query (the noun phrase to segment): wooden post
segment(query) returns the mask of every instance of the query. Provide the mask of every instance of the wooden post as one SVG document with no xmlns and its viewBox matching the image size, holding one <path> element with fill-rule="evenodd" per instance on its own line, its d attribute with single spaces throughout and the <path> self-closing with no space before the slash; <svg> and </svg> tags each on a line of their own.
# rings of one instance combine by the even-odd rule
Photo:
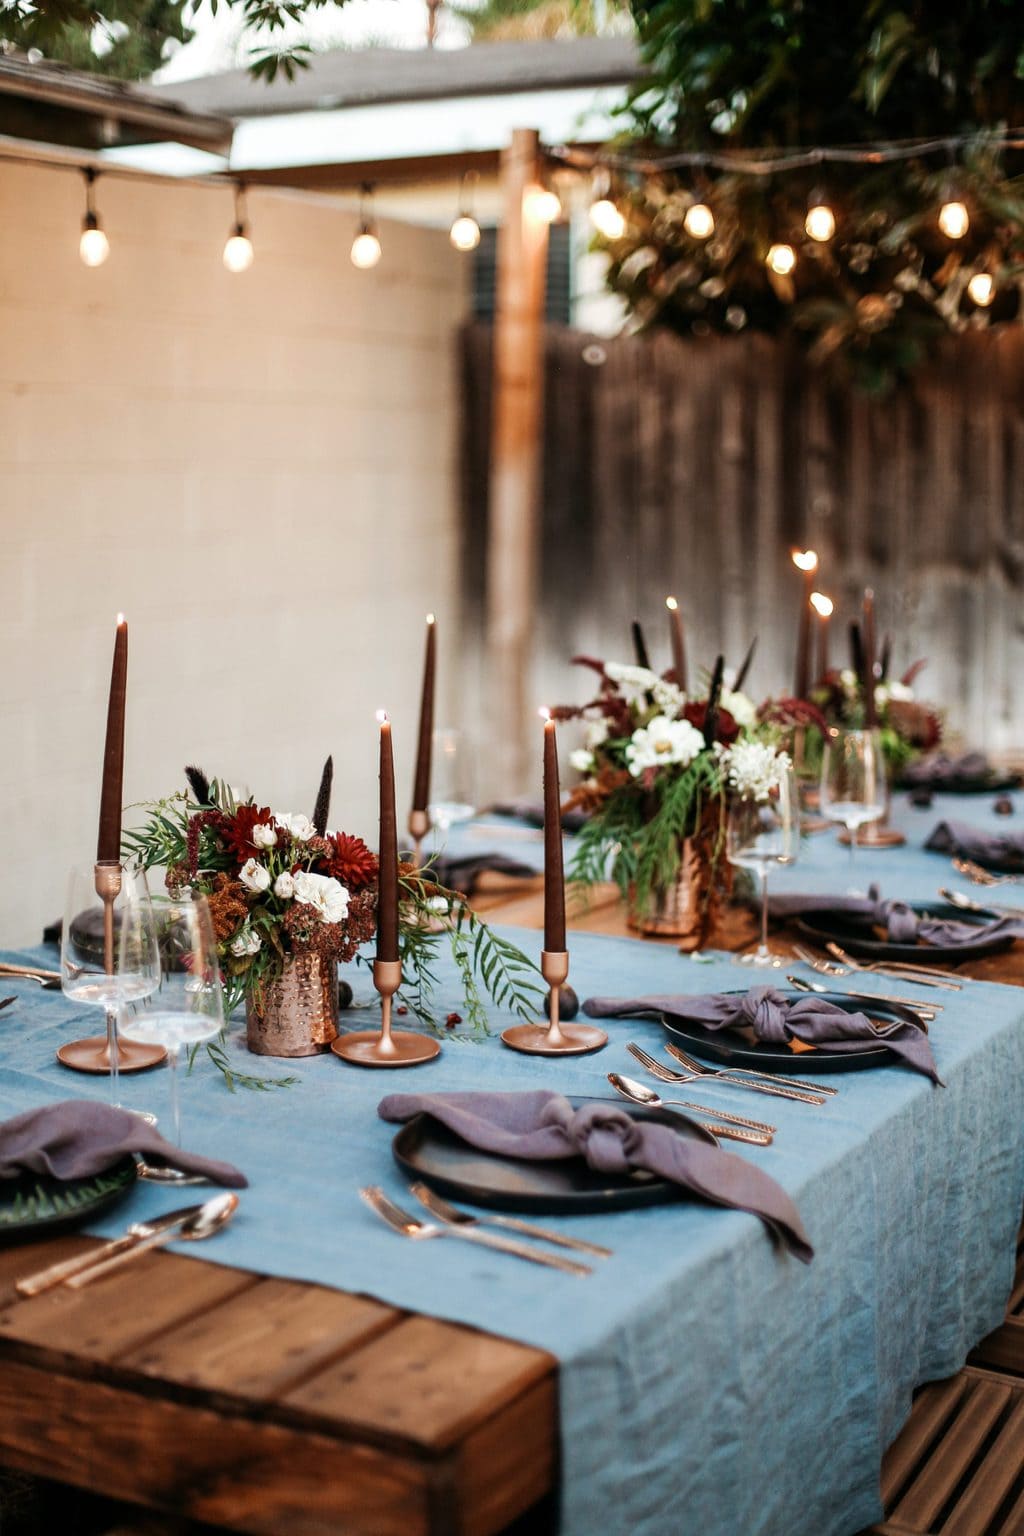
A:
<svg viewBox="0 0 1024 1536">
<path fill-rule="evenodd" d="M 530 207 L 529 191 L 539 184 L 539 137 L 535 130 L 518 129 L 502 155 L 503 222 L 499 234 L 493 349 L 493 376 L 486 588 L 486 620 L 489 709 L 488 794 L 497 797 L 523 793 L 539 776 L 539 756 L 528 748 L 531 707 L 545 702 L 529 698 L 533 638 L 538 628 L 536 617 L 539 515 L 538 500 L 542 437 L 543 332 L 548 226 Z"/>
</svg>

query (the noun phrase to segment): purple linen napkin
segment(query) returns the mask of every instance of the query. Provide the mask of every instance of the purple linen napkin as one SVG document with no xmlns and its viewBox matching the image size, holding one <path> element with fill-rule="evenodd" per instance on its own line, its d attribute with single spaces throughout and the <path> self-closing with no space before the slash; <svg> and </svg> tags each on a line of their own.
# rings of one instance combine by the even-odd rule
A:
<svg viewBox="0 0 1024 1536">
<path fill-rule="evenodd" d="M 13 1179 L 27 1172 L 66 1180 L 91 1176 L 108 1169 L 127 1154 L 135 1153 L 190 1174 L 202 1175 L 213 1182 L 231 1188 L 248 1187 L 245 1176 L 230 1164 L 208 1159 L 177 1148 L 137 1115 L 111 1105 L 85 1100 L 70 1100 L 27 1111 L 0 1124 L 0 1180 Z"/>
<path fill-rule="evenodd" d="M 544 822 L 544 804 L 527 798 L 495 804 L 492 808 L 494 814 L 514 817 L 536 827 L 542 827 Z M 567 810 L 562 812 L 561 821 L 563 832 L 577 832 L 588 820 L 587 813 L 580 810 Z"/>
<path fill-rule="evenodd" d="M 697 1022 L 710 1031 L 746 1027 L 751 1028 L 759 1040 L 784 1047 L 790 1039 L 826 1047 L 830 1054 L 855 1054 L 881 1046 L 892 1052 L 902 1062 L 941 1084 L 928 1039 L 923 1030 L 907 1020 L 881 1036 L 864 1012 L 849 1013 L 837 1005 L 809 995 L 794 1000 L 769 987 L 759 987 L 745 994 L 673 995 L 636 998 L 592 998 L 583 1003 L 584 1012 L 593 1017 L 642 1014 L 663 1014 Z"/>
<path fill-rule="evenodd" d="M 968 752 L 954 759 L 941 752 L 909 764 L 900 775 L 900 785 L 907 787 L 927 787 L 939 790 L 948 785 L 963 783 L 972 784 L 990 777 L 993 769 L 987 758 L 981 752 Z"/>
<path fill-rule="evenodd" d="M 1013 873 L 1024 872 L 1024 833 L 998 833 L 988 832 L 958 821 L 943 821 L 938 824 L 925 843 L 926 849 L 969 859 L 990 869 Z"/>
<path fill-rule="evenodd" d="M 470 1145 L 504 1156 L 542 1162 L 582 1156 L 590 1167 L 602 1173 L 625 1174 L 632 1168 L 645 1169 L 677 1184 L 709 1202 L 757 1215 L 777 1240 L 804 1263 L 810 1261 L 814 1254 L 793 1202 L 775 1180 L 745 1160 L 709 1144 L 681 1138 L 671 1126 L 637 1118 L 614 1105 L 592 1103 L 575 1110 L 564 1096 L 547 1090 L 513 1093 L 391 1094 L 377 1106 L 381 1119 L 403 1122 L 420 1113 L 430 1114 Z"/>
<path fill-rule="evenodd" d="M 487 852 L 476 855 L 458 856 L 441 856 L 423 871 L 425 880 L 433 879 L 446 888 L 468 896 L 473 893 L 482 875 L 491 872 L 514 878 L 535 877 L 539 872 L 535 868 L 497 852 Z"/>
<path fill-rule="evenodd" d="M 820 893 L 788 893 L 769 897 L 769 914 L 782 922 L 807 913 L 832 913 L 864 917 L 868 922 L 885 928 L 888 942 L 908 946 L 917 944 L 949 948 L 968 947 L 1005 938 L 1012 939 L 1024 937 L 1024 910 L 1020 918 L 1003 918 L 986 923 L 972 924 L 960 920 L 920 916 L 905 902 L 881 900 L 876 886 L 871 886 L 868 897 L 836 896 Z"/>
</svg>

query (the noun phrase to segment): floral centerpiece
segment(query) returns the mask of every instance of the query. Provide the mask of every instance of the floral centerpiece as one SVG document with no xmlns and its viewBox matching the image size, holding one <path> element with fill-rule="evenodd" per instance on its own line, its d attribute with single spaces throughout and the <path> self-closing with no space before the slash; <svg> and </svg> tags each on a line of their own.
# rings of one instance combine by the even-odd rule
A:
<svg viewBox="0 0 1024 1536">
<path fill-rule="evenodd" d="M 896 782 L 911 762 L 940 745 L 943 733 L 943 718 L 935 707 L 918 699 L 913 685 L 926 662 L 917 661 L 900 679 L 884 677 L 876 681 L 874 688 L 875 716 L 891 782 Z M 857 673 L 850 668 L 830 671 L 813 692 L 828 725 L 857 729 L 866 723 L 863 687 Z"/>
<path fill-rule="evenodd" d="M 724 687 L 722 659 L 718 660 L 706 692 L 697 698 L 685 694 L 672 679 L 645 668 L 581 657 L 576 661 L 597 673 L 598 694 L 583 706 L 557 708 L 555 718 L 584 722 L 586 742 L 569 759 L 583 778 L 569 797 L 567 808 L 586 811 L 569 876 L 584 889 L 612 877 L 630 904 L 631 924 L 641 931 L 676 934 L 689 949 L 704 943 L 718 904 L 729 888 L 729 870 L 723 858 L 729 747 L 757 730 L 757 708 L 751 698 Z"/>
<path fill-rule="evenodd" d="M 250 1048 L 266 1054 L 297 1055 L 327 1049 L 337 1033 L 337 965 L 345 962 L 368 963 L 361 951 L 376 937 L 378 858 L 358 836 L 328 829 L 332 765 L 328 758 L 313 816 L 276 810 L 251 798 L 239 801 L 228 786 L 192 767 L 186 770 L 188 788 L 150 806 L 143 827 L 125 838 L 125 852 L 145 869 L 163 868 L 168 889 L 175 893 L 187 888 L 205 895 L 210 908 L 230 1008 L 245 1002 Z M 405 980 L 397 1002 L 430 1029 L 442 1027 L 431 1006 L 439 947 L 447 944 L 460 975 L 465 1019 L 471 1031 L 487 1033 L 485 991 L 497 1003 L 528 1019 L 535 1017 L 540 995 L 533 964 L 517 949 L 482 923 L 459 894 L 438 885 L 429 867 L 400 864 L 400 952 Z M 296 1048 L 273 1049 L 284 1041 L 281 1009 L 304 1012 Z M 214 1057 L 229 1076 L 222 1046 L 213 1046 Z M 463 1016 L 446 1016 L 445 1026 L 463 1022 Z"/>
</svg>

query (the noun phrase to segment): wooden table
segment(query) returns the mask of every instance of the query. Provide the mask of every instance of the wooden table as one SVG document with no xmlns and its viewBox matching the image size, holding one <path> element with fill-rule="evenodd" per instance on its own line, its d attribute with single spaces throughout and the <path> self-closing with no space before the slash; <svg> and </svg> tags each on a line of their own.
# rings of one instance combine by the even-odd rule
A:
<svg viewBox="0 0 1024 1536">
<path fill-rule="evenodd" d="M 544 1352 L 459 1326 L 396 1310 L 371 1299 L 313 1285 L 281 1280 L 177 1255 L 153 1253 L 96 1289 L 54 1292 L 27 1302 L 15 1299 L 14 1278 L 94 1245 L 90 1238 L 72 1237 L 0 1252 L 0 1464 L 256 1536 L 490 1536 L 537 1503 L 557 1482 L 557 1361 Z M 487 882 L 475 902 L 491 919 L 540 927 L 540 882 Z M 611 892 L 600 892 L 576 925 L 598 933 L 626 934 L 622 909 Z M 1024 984 L 1024 960 L 1012 954 L 972 966 L 972 974 Z M 740 911 L 713 940 L 735 949 L 754 937 L 753 921 Z"/>
</svg>

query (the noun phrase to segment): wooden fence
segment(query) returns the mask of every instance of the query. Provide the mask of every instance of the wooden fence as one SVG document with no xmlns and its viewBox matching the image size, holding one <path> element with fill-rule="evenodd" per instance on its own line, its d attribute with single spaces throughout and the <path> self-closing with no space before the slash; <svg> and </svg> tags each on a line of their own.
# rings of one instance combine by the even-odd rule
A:
<svg viewBox="0 0 1024 1536">
<path fill-rule="evenodd" d="M 832 655 L 846 657 L 846 626 L 865 584 L 876 588 L 881 629 L 893 630 L 897 670 L 927 655 L 920 691 L 947 708 L 950 726 L 996 753 L 1024 745 L 1024 333 L 961 337 L 911 386 L 877 403 L 810 372 L 797 352 L 759 336 L 685 343 L 664 335 L 606 340 L 554 326 L 547 331 L 540 604 L 533 684 L 537 700 L 583 698 L 586 685 L 566 665 L 576 651 L 629 659 L 629 623 L 643 620 L 656 664 L 669 665 L 664 596 L 679 598 L 695 662 L 708 667 L 718 649 L 736 666 L 755 632 L 761 638 L 750 684 L 760 695 L 791 691 L 799 580 L 788 559 L 792 546 L 816 548 L 822 558 L 819 586 L 836 599 Z M 473 325 L 462 343 L 465 610 L 471 623 L 482 617 L 489 430 L 490 331 Z"/>
</svg>

